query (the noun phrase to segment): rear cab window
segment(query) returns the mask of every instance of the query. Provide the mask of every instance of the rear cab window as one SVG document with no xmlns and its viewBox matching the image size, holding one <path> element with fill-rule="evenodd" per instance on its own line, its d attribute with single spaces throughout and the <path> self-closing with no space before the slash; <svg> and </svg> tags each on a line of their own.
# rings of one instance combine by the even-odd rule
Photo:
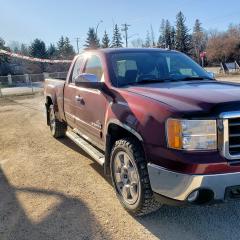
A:
<svg viewBox="0 0 240 240">
<path fill-rule="evenodd" d="M 81 75 L 81 71 L 83 66 L 84 60 L 84 56 L 82 55 L 80 55 L 75 62 L 72 72 L 72 75 L 71 75 L 69 83 L 75 83 L 75 80 L 80 73 Z"/>
</svg>

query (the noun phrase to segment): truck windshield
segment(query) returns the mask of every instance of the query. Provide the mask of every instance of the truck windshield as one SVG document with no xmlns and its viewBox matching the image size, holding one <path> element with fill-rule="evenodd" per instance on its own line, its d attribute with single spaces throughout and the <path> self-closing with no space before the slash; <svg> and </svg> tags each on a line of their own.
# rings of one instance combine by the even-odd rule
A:
<svg viewBox="0 0 240 240">
<path fill-rule="evenodd" d="M 175 81 L 198 80 L 211 79 L 207 72 L 202 68 L 195 62 L 190 58 L 184 54 L 177 52 L 165 51 L 149 51 L 145 51 L 137 52 L 123 52 L 115 53 L 111 55 L 112 72 L 113 78 L 114 83 L 118 86 L 152 83 L 157 82 Z"/>
</svg>

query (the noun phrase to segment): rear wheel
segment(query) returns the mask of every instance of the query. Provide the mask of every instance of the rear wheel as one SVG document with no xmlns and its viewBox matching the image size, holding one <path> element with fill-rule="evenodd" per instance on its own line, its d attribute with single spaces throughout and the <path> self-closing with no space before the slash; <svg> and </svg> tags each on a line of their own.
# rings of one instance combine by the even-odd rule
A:
<svg viewBox="0 0 240 240">
<path fill-rule="evenodd" d="M 59 121 L 56 117 L 53 105 L 50 105 L 49 110 L 49 121 L 50 129 L 52 134 L 55 138 L 59 138 L 64 137 L 67 129 L 67 127 L 65 123 Z"/>
<path fill-rule="evenodd" d="M 113 183 L 117 196 L 124 207 L 128 211 L 133 214 L 138 216 L 147 214 L 158 209 L 162 205 L 154 197 L 151 188 L 147 168 L 147 166 L 141 146 L 140 147 L 139 142 L 132 138 L 127 138 L 116 141 L 111 153 L 111 174 Z"/>
</svg>

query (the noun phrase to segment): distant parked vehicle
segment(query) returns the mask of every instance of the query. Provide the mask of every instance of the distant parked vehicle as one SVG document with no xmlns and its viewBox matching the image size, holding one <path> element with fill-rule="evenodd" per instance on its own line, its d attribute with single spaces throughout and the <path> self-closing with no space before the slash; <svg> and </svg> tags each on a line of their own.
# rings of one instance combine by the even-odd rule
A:
<svg viewBox="0 0 240 240">
<path fill-rule="evenodd" d="M 240 67 L 238 62 L 236 61 L 232 62 L 222 63 L 221 64 L 220 72 L 229 73 L 239 72 L 240 71 Z"/>
<path fill-rule="evenodd" d="M 163 204 L 206 204 L 240 198 L 240 86 L 232 83 L 215 81 L 204 69 L 184 54 L 175 51 L 156 49 L 106 49 L 102 50 L 87 51 L 75 57 L 70 68 L 66 81 L 49 79 L 45 80 L 45 93 L 47 117 L 47 123 L 50 127 L 52 135 L 57 138 L 67 136 L 71 139 L 103 166 L 106 174 L 110 174 L 117 196 L 124 207 L 131 213 L 138 215 L 145 214 L 157 209 Z"/>
</svg>

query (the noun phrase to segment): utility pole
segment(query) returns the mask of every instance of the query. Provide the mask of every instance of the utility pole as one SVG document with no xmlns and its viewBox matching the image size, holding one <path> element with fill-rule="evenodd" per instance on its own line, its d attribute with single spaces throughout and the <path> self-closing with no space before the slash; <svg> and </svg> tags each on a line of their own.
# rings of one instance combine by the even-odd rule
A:
<svg viewBox="0 0 240 240">
<path fill-rule="evenodd" d="M 131 25 L 130 25 L 126 23 L 121 25 L 123 26 L 122 27 L 124 28 L 120 29 L 125 32 L 125 39 L 126 49 L 128 46 L 128 30 Z"/>
<path fill-rule="evenodd" d="M 78 36 L 76 39 L 75 37 L 77 44 L 77 51 L 79 55 L 79 46 L 80 38 Z"/>
</svg>

